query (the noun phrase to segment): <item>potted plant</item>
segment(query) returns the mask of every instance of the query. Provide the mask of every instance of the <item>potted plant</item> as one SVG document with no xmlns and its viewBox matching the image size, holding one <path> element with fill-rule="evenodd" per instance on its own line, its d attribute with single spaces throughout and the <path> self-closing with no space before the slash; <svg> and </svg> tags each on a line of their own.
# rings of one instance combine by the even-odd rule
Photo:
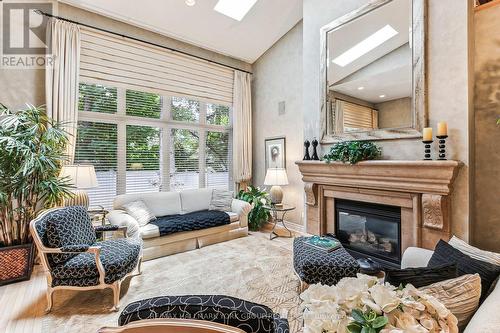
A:
<svg viewBox="0 0 500 333">
<path fill-rule="evenodd" d="M 360 161 L 365 160 L 372 160 L 380 157 L 381 153 L 381 148 L 376 145 L 372 142 L 366 141 L 344 141 L 335 144 L 331 147 L 329 152 L 323 156 L 323 160 L 329 163 L 332 161 L 340 161 L 344 163 L 355 164 Z"/>
<path fill-rule="evenodd" d="M 55 122 L 45 115 L 44 108 L 28 105 L 26 109 L 11 111 L 0 103 L 0 285 L 17 281 L 29 279 L 33 264 L 34 250 L 29 230 L 29 223 L 37 214 L 40 210 L 53 206 L 64 198 L 71 195 L 68 180 L 59 178 L 60 169 L 65 159 L 65 148 L 68 141 L 68 133 L 62 129 L 61 124 Z"/>
<path fill-rule="evenodd" d="M 249 186 L 244 190 L 240 190 L 237 197 L 239 199 L 247 202 L 252 205 L 252 209 L 248 216 L 248 226 L 251 231 L 256 231 L 260 229 L 263 224 L 269 220 L 270 216 L 269 210 L 265 209 L 264 206 L 270 203 L 268 196 L 268 193 L 262 190 L 258 187 Z"/>
</svg>

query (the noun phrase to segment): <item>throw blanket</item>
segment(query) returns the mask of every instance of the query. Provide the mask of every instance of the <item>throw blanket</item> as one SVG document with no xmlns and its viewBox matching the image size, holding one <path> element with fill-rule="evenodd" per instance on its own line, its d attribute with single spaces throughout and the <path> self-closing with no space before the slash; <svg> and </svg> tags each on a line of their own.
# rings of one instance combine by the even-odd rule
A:
<svg viewBox="0 0 500 333">
<path fill-rule="evenodd" d="M 160 237 L 178 232 L 198 230 L 213 227 L 230 224 L 230 218 L 228 214 L 222 211 L 208 210 L 200 211 L 183 214 L 169 215 L 162 217 L 160 217 L 150 223 L 159 227 Z"/>
</svg>

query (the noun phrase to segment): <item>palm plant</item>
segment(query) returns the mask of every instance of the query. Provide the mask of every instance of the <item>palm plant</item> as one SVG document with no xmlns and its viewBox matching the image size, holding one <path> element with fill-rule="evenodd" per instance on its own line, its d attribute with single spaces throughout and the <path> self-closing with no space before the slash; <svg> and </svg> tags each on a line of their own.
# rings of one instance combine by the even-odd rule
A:
<svg viewBox="0 0 500 333">
<path fill-rule="evenodd" d="M 64 198 L 71 195 L 69 180 L 58 178 L 60 169 L 65 160 L 64 152 L 68 141 L 68 134 L 62 127 L 60 123 L 55 122 L 48 117 L 42 107 L 35 107 L 28 104 L 26 109 L 11 111 L 0 103 L 0 245 L 7 246 L 26 244 L 31 242 L 29 231 L 29 223 L 41 209 L 53 206 Z"/>
</svg>

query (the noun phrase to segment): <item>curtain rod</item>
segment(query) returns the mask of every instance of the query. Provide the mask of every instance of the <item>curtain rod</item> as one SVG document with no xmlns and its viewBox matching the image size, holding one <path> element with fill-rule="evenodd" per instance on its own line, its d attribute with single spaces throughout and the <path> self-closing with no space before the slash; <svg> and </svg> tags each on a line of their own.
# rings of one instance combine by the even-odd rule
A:
<svg viewBox="0 0 500 333">
<path fill-rule="evenodd" d="M 69 19 L 47 13 L 42 11 L 38 9 L 33 10 L 39 14 L 48 17 L 54 18 L 79 25 L 121 37 L 144 43 L 165 49 L 191 57 L 222 66 L 231 69 L 236 70 L 250 74 L 254 74 L 252 72 L 248 71 L 225 64 L 212 60 L 199 56 L 180 50 L 148 41 L 143 40 L 135 37 L 129 36 L 102 28 L 92 26 L 88 24 L 83 23 Z"/>
</svg>

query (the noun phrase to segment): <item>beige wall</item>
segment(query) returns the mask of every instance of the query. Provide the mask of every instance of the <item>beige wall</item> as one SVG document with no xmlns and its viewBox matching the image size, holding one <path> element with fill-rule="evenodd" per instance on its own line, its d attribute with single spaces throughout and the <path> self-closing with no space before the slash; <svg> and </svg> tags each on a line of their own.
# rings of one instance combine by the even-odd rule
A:
<svg viewBox="0 0 500 333">
<path fill-rule="evenodd" d="M 472 242 L 479 247 L 493 251 L 500 252 L 500 126 L 496 125 L 496 119 L 500 118 L 500 4 L 475 13 L 475 116 L 476 135 L 475 140 L 475 157 L 476 161 L 475 178 L 475 210 L 472 234 Z"/>
<path fill-rule="evenodd" d="M 463 161 L 465 165 L 461 170 L 455 185 L 455 190 L 452 196 L 453 222 L 453 232 L 467 240 L 469 236 L 470 177 L 469 134 L 472 130 L 471 86 L 470 63 L 473 59 L 469 55 L 471 46 L 470 27 L 472 2 L 468 0 L 441 0 L 439 1 L 428 1 L 428 56 L 427 60 L 428 70 L 428 97 L 430 126 L 436 127 L 437 122 L 444 120 L 449 123 L 450 135 L 448 146 L 449 158 Z M 367 3 L 367 0 L 336 1 L 326 0 L 304 0 L 303 13 L 303 101 L 304 137 L 308 139 L 319 136 L 320 131 L 319 112 L 319 49 L 320 45 L 319 34 L 320 27 L 343 15 L 348 13 Z M 417 140 L 393 140 L 379 142 L 383 149 L 383 159 L 422 159 L 422 144 Z"/>
<path fill-rule="evenodd" d="M 412 119 L 411 114 L 411 98 L 405 97 L 381 103 L 375 104 L 374 108 L 378 110 L 378 122 L 379 128 L 395 128 L 406 127 L 411 126 Z"/>
<path fill-rule="evenodd" d="M 286 137 L 286 163 L 289 185 L 283 187 L 284 193 L 284 202 L 295 205 L 297 209 L 287 214 L 286 219 L 293 223 L 302 224 L 303 190 L 303 184 L 295 161 L 303 159 L 303 144 L 302 93 L 302 22 L 300 22 L 293 28 L 253 64 L 253 79 L 252 84 L 253 94 L 252 98 L 253 108 L 253 154 L 254 158 L 253 169 L 253 184 L 261 186 L 264 182 L 265 172 L 265 160 L 264 139 L 270 137 L 282 136 Z M 285 114 L 278 115 L 278 104 L 281 100 L 285 102 Z"/>
<path fill-rule="evenodd" d="M 57 9 L 59 16 L 126 35 L 177 49 L 212 60 L 245 70 L 251 71 L 251 65 L 242 61 L 235 59 L 207 50 L 155 33 L 87 11 L 74 7 L 65 4 L 59 3 Z M 36 105 L 45 104 L 45 74 L 43 69 L 33 70 L 26 70 L 0 69 L 0 102 L 12 108 L 17 108 L 22 106 L 26 103 L 30 103 Z"/>
</svg>

